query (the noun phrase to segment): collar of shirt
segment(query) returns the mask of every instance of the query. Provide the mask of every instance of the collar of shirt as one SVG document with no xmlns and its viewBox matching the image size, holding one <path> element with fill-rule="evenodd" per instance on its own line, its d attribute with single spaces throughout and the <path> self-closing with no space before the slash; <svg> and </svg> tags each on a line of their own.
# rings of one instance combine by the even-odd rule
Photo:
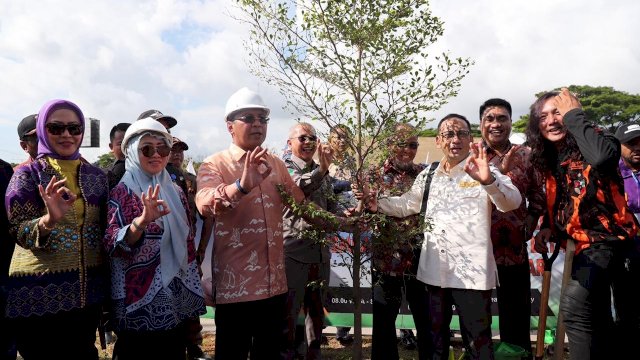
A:
<svg viewBox="0 0 640 360">
<path fill-rule="evenodd" d="M 510 150 L 513 145 L 510 141 L 511 140 L 507 140 L 507 146 L 504 152 L 501 152 L 501 153 L 497 151 L 493 148 L 483 139 L 482 142 L 483 148 L 484 146 L 487 150 L 487 154 L 489 155 L 498 156 L 501 158 Z"/>
<path fill-rule="evenodd" d="M 424 166 L 419 164 L 412 163 L 411 169 L 403 170 L 399 169 L 395 166 L 391 160 L 387 159 L 383 165 L 383 173 L 386 174 L 393 172 L 400 174 L 406 174 L 414 177 L 418 175 L 424 168 Z"/>
<path fill-rule="evenodd" d="M 290 160 L 300 171 L 305 172 L 312 170 L 314 167 L 315 163 L 313 160 L 309 163 L 307 163 L 303 160 L 292 154 L 291 155 Z"/>
<path fill-rule="evenodd" d="M 471 156 L 471 152 L 469 152 L 468 156 L 457 164 L 449 169 L 449 173 L 448 174 L 445 170 L 444 165 L 446 163 L 446 159 L 444 156 L 440 161 L 436 171 L 446 175 L 448 176 L 454 172 L 460 172 L 460 171 L 464 172 L 464 167 L 468 158 Z"/>
<path fill-rule="evenodd" d="M 239 162 L 247 152 L 232 142 L 229 148 L 229 151 L 233 160 Z"/>
</svg>

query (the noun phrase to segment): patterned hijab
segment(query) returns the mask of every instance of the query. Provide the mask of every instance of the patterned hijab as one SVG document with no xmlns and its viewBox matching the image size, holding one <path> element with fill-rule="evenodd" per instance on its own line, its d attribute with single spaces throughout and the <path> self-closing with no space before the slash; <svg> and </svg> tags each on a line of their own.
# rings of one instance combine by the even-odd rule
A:
<svg viewBox="0 0 640 360">
<path fill-rule="evenodd" d="M 162 139 L 171 147 L 172 143 L 172 137 L 158 121 L 150 119 L 143 119 L 135 122 L 127 129 L 122 144 L 123 153 L 126 155 L 125 166 L 126 171 L 121 181 L 138 196 L 147 191 L 150 185 L 153 189 L 156 184 L 160 184 L 160 191 L 159 198 L 164 200 L 171 211 L 170 213 L 156 220 L 164 229 L 160 247 L 160 264 L 163 287 L 167 287 L 181 269 L 186 272 L 188 267 L 187 248 L 187 240 L 190 228 L 186 212 L 181 200 L 177 189 L 166 169 L 156 174 L 149 174 L 142 170 L 138 148 L 142 138 L 147 135 Z"/>
<path fill-rule="evenodd" d="M 55 159 L 66 160 L 76 160 L 80 158 L 79 146 L 71 156 L 62 156 L 54 152 L 48 140 L 46 127 L 45 126 L 49 117 L 55 110 L 66 109 L 74 111 L 78 117 L 78 118 L 84 130 L 85 123 L 85 119 L 83 114 L 79 107 L 71 101 L 59 99 L 54 99 L 44 104 L 37 115 L 36 129 L 38 141 L 38 153 L 37 158 L 48 156 Z M 82 137 L 84 137 L 84 131 L 83 129 Z"/>
</svg>

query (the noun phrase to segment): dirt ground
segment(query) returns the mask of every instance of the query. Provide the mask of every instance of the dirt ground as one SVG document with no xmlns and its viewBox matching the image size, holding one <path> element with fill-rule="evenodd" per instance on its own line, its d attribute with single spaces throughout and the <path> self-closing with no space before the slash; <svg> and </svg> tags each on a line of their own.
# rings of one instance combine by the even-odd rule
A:
<svg viewBox="0 0 640 360">
<path fill-rule="evenodd" d="M 344 347 L 336 340 L 334 336 L 328 336 L 329 344 L 322 346 L 322 351 L 323 359 L 330 360 L 344 360 L 351 359 L 351 346 Z M 206 354 L 212 357 L 215 353 L 215 333 L 205 332 L 203 335 L 204 338 L 202 347 Z M 417 350 L 407 350 L 400 346 L 399 347 L 400 360 L 418 360 L 418 355 Z M 371 355 L 371 336 L 363 336 L 363 359 L 370 359 Z M 452 342 L 454 353 L 453 359 L 458 360 L 462 360 L 463 356 L 462 343 L 457 339 Z M 113 349 L 113 344 L 109 344 L 106 351 L 100 350 L 100 359 L 111 359 L 111 353 Z M 535 351 L 534 343 L 532 345 L 532 351 Z M 568 352 L 563 358 L 568 359 Z M 99 342 L 97 346 L 99 349 Z"/>
</svg>

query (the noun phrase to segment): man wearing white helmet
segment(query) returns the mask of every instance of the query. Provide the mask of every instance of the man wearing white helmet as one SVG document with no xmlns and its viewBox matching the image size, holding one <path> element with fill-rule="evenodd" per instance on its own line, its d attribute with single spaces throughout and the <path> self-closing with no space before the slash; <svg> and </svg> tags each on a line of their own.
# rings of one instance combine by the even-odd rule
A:
<svg viewBox="0 0 640 360">
<path fill-rule="evenodd" d="M 246 88 L 242 88 L 232 95 L 226 104 L 225 119 L 227 128 L 233 140 L 229 148 L 206 158 L 198 171 L 196 205 L 203 216 L 215 217 L 215 239 L 212 261 L 213 289 L 216 306 L 216 358 L 227 359 L 246 359 L 251 352 L 251 358 L 278 359 L 283 339 L 282 329 L 286 326 L 287 283 L 284 263 L 282 223 L 284 205 L 277 187 L 284 189 L 299 203 L 304 200 L 304 194 L 294 183 L 284 163 L 261 146 L 266 136 L 270 110 L 258 94 Z"/>
</svg>

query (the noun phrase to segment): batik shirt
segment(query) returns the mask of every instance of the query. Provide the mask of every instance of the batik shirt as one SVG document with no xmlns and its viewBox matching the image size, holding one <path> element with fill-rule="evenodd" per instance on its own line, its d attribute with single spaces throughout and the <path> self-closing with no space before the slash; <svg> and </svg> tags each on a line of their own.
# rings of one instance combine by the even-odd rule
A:
<svg viewBox="0 0 640 360">
<path fill-rule="evenodd" d="M 394 218 L 395 226 L 385 229 L 378 229 L 384 236 L 386 232 L 394 231 L 394 234 L 387 234 L 389 237 L 373 245 L 374 258 L 374 265 L 376 269 L 386 273 L 397 274 L 403 274 L 418 258 L 414 259 L 414 249 L 422 245 L 418 241 L 422 239 L 422 235 L 408 237 L 402 235 L 408 233 L 416 227 L 420 225 L 420 215 L 416 214 L 405 218 Z M 400 196 L 411 188 L 417 176 L 425 167 L 423 164 L 412 164 L 410 168 L 406 170 L 402 170 L 395 167 L 391 161 L 387 160 L 383 165 L 379 173 L 372 174 L 371 184 L 378 184 L 379 193 L 388 196 Z"/>
<path fill-rule="evenodd" d="M 164 231 L 158 220 L 149 224 L 136 245 L 130 247 L 125 240 L 125 236 L 133 219 L 141 215 L 143 210 L 143 204 L 138 195 L 133 193 L 124 183 L 120 183 L 111 191 L 108 209 L 108 225 L 104 240 L 104 245 L 111 259 L 111 294 L 113 315 L 116 321 L 115 326 L 116 330 L 139 331 L 159 331 L 174 329 L 185 319 L 198 316 L 205 313 L 204 295 L 195 259 L 194 228 L 189 224 L 190 231 L 188 237 L 182 240 L 187 243 L 187 271 L 181 270 L 165 289 L 162 284 L 160 246 Z M 178 191 L 184 208 L 171 210 L 189 212 L 186 198 L 180 189 Z"/>
<path fill-rule="evenodd" d="M 528 263 L 528 256 L 526 242 L 530 239 L 525 236 L 525 220 L 528 214 L 536 219 L 544 212 L 545 200 L 542 181 L 533 168 L 530 162 L 530 154 L 531 150 L 527 147 L 520 147 L 511 155 L 511 170 L 506 174 L 521 193 L 523 200 L 519 207 L 513 211 L 505 212 L 496 211 L 493 205 L 491 235 L 495 260 L 498 265 L 514 265 Z M 489 147 L 487 153 L 491 165 L 499 167 L 505 155 L 500 155 Z"/>
<path fill-rule="evenodd" d="M 12 234 L 16 239 L 16 245 L 9 271 L 7 308 L 6 313 L 8 317 L 17 317 L 40 316 L 101 304 L 108 288 L 108 269 L 105 265 L 101 242 L 104 232 L 104 222 L 108 190 L 107 178 L 101 169 L 79 160 L 77 183 L 72 186 L 79 189 L 78 201 L 82 202 L 82 216 L 76 206 L 72 206 L 62 220 L 55 224 L 54 228 L 47 237 L 40 237 L 38 225 L 39 218 L 47 213 L 46 207 L 39 194 L 38 185 L 47 186 L 54 174 L 58 180 L 65 177 L 44 157 L 17 168 L 9 184 L 5 200 Z"/>
<path fill-rule="evenodd" d="M 228 149 L 210 156 L 204 160 L 198 172 L 197 183 L 196 205 L 203 216 L 215 216 L 215 237 L 212 266 L 213 286 L 217 304 L 233 303 L 260 300 L 282 294 L 288 291 L 284 263 L 283 236 L 283 223 L 284 203 L 277 187 L 284 189 L 298 202 L 304 201 L 304 195 L 300 189 L 293 181 L 284 163 L 272 154 L 267 154 L 265 158 L 272 170 L 267 178 L 236 202 L 229 198 L 225 191 L 226 186 L 234 186 L 235 181 L 241 178 L 244 167 L 244 159 L 246 152 L 233 143 Z"/>
</svg>

